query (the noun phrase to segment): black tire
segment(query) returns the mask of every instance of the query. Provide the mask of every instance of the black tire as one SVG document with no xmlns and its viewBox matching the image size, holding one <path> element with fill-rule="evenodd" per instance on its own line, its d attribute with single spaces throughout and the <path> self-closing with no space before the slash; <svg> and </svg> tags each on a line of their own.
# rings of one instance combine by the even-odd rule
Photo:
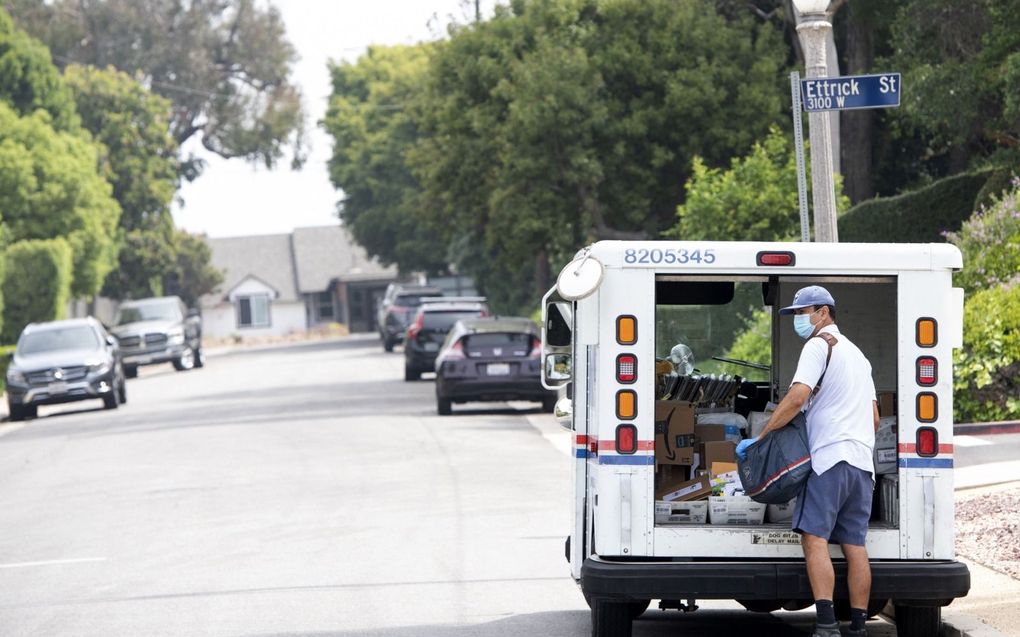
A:
<svg viewBox="0 0 1020 637">
<path fill-rule="evenodd" d="M 749 611 L 759 613 L 770 613 L 778 610 L 782 608 L 782 602 L 778 600 L 736 600 Z"/>
<path fill-rule="evenodd" d="M 392 339 L 384 338 L 383 341 L 383 348 L 385 352 L 393 352 L 394 347 L 395 343 Z"/>
<path fill-rule="evenodd" d="M 119 392 L 115 386 L 108 394 L 103 397 L 104 408 L 108 410 L 118 409 L 120 403 L 119 398 Z"/>
<path fill-rule="evenodd" d="M 195 355 L 193 349 L 188 348 L 183 351 L 179 357 L 173 359 L 172 364 L 176 371 L 185 371 L 193 369 L 195 365 Z"/>
<path fill-rule="evenodd" d="M 404 381 L 416 381 L 420 380 L 421 376 L 421 372 L 405 364 L 405 372 Z"/>
<path fill-rule="evenodd" d="M 118 398 L 121 405 L 126 404 L 128 400 L 127 397 L 126 381 L 122 378 L 119 385 L 118 394 Z"/>
<path fill-rule="evenodd" d="M 193 348 L 194 356 L 194 366 L 196 369 L 203 368 L 205 364 L 204 353 L 200 345 L 198 348 Z"/>
<path fill-rule="evenodd" d="M 452 414 L 452 400 L 443 398 L 437 397 L 437 411 L 438 415 L 444 416 Z"/>
<path fill-rule="evenodd" d="M 897 637 L 931 637 L 941 634 L 941 607 L 927 607 L 895 605 L 895 621 L 897 632 Z"/>
<path fill-rule="evenodd" d="M 126 378 L 136 378 L 138 375 L 138 368 L 135 366 L 125 365 L 123 369 L 124 369 L 124 374 Z"/>
<path fill-rule="evenodd" d="M 645 600 L 641 601 L 634 601 L 627 604 L 632 619 L 636 619 L 643 615 L 650 605 L 651 600 Z"/>
<path fill-rule="evenodd" d="M 8 402 L 9 418 L 10 422 L 18 422 L 23 421 L 26 417 L 25 408 L 20 405 L 15 405 Z"/>
<path fill-rule="evenodd" d="M 556 396 L 548 397 L 542 399 L 542 411 L 546 413 L 553 413 L 558 399 L 557 395 Z"/>
<path fill-rule="evenodd" d="M 627 602 L 611 602 L 603 600 L 595 600 L 591 608 L 592 628 L 592 637 L 632 637 L 632 622 L 633 618 L 631 604 Z"/>
</svg>

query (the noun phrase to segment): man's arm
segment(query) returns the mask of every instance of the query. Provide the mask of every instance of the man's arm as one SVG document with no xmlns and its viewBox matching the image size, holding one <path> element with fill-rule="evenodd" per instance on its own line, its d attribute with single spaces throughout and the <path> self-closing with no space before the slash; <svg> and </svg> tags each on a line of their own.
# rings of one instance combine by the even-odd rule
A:
<svg viewBox="0 0 1020 637">
<path fill-rule="evenodd" d="M 812 389 L 803 383 L 794 383 L 786 395 L 781 401 L 758 437 L 759 440 L 770 432 L 786 426 L 803 407 L 811 395 Z"/>
</svg>

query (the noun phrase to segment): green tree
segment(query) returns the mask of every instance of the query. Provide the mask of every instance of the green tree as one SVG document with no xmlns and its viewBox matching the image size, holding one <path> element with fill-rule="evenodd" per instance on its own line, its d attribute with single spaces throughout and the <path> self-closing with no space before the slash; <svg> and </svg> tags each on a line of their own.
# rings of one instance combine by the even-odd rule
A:
<svg viewBox="0 0 1020 637">
<path fill-rule="evenodd" d="M 3 294 L 5 298 L 3 329 L 0 333 L 0 342 L 15 343 L 25 325 L 31 322 L 51 321 L 64 317 L 70 293 L 72 278 L 72 249 L 64 237 L 45 240 L 28 240 L 15 243 L 5 251 L 5 275 L 3 279 Z"/>
<path fill-rule="evenodd" d="M 420 97 L 428 61 L 428 45 L 371 48 L 355 63 L 342 62 L 330 66 L 333 88 L 327 115 L 322 124 L 334 140 L 334 151 L 329 163 L 331 182 L 345 194 L 340 206 L 341 219 L 358 242 L 385 263 L 397 263 L 402 271 L 444 271 L 448 265 L 447 250 L 435 231 L 420 224 L 415 216 L 422 187 L 406 165 L 405 154 L 420 136 L 412 106 Z"/>
<path fill-rule="evenodd" d="M 772 315 L 768 309 L 755 310 L 746 323 L 745 330 L 738 335 L 725 357 L 765 365 L 771 365 L 772 353 Z M 742 373 L 746 376 L 750 374 L 746 370 Z"/>
<path fill-rule="evenodd" d="M 1020 417 L 1020 332 L 1020 286 L 1013 284 L 982 289 L 967 299 L 964 315 L 964 347 L 954 353 L 954 396 L 955 420 L 959 422 L 1015 419 Z"/>
<path fill-rule="evenodd" d="M 211 293 L 223 282 L 223 273 L 211 265 L 211 249 L 203 236 L 192 234 L 179 229 L 174 238 L 176 267 L 163 278 L 163 290 L 165 294 L 180 296 L 190 307 L 196 307 L 201 296 Z"/>
<path fill-rule="evenodd" d="M 148 87 L 173 102 L 169 131 L 179 145 L 198 133 L 205 148 L 224 157 L 242 157 L 271 167 L 282 158 L 288 145 L 300 151 L 294 157 L 299 161 L 304 118 L 299 90 L 289 79 L 297 56 L 287 39 L 280 13 L 271 5 L 263 7 L 253 0 L 224 0 L 201 2 L 182 0 L 7 0 L 6 5 L 18 25 L 47 44 L 58 61 L 105 68 L 111 65 L 132 75 L 139 73 Z"/>
<path fill-rule="evenodd" d="M 52 62 L 46 47 L 15 27 L 7 14 L 0 10 L 0 101 L 4 101 L 20 115 L 29 115 L 40 109 L 48 113 L 52 125 L 59 130 L 75 130 L 79 127 L 71 92 L 62 79 L 59 72 Z"/>
<path fill-rule="evenodd" d="M 97 171 L 100 151 L 93 143 L 79 135 L 53 130 L 49 113 L 40 110 L 29 116 L 21 117 L 5 103 L 0 103 L 0 207 L 12 241 L 66 237 L 72 249 L 74 262 L 74 275 L 71 292 L 76 297 L 90 297 L 97 293 L 106 275 L 116 264 L 116 232 L 120 210 L 111 193 L 111 187 Z"/>
<path fill-rule="evenodd" d="M 961 228 L 959 232 L 945 234 L 947 238 L 960 249 L 964 257 L 964 269 L 954 276 L 954 283 L 960 285 L 969 293 L 995 288 L 1002 285 L 1020 285 L 1020 178 L 1013 180 L 1013 188 L 994 200 L 990 206 L 982 206 Z"/>
<path fill-rule="evenodd" d="M 790 139 L 774 126 L 763 142 L 756 143 L 745 157 L 732 158 L 728 171 L 709 167 L 700 156 L 693 159 L 693 173 L 686 185 L 686 200 L 677 209 L 678 223 L 665 234 L 671 237 L 686 240 L 754 240 L 758 241 L 791 240 L 800 237 L 800 229 L 796 162 Z M 837 199 L 837 209 L 841 212 L 849 208 L 849 200 L 841 194 Z"/>
</svg>

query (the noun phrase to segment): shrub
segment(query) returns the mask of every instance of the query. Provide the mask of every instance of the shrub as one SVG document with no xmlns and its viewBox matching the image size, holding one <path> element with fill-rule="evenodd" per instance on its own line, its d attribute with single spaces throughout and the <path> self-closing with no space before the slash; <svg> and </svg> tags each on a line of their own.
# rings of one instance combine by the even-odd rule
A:
<svg viewBox="0 0 1020 637">
<path fill-rule="evenodd" d="M 994 172 L 990 169 L 952 176 L 915 191 L 887 198 L 878 198 L 862 202 L 850 209 L 839 221 L 839 237 L 841 242 L 892 242 L 913 243 L 944 242 L 944 232 L 954 232 L 974 213 L 977 196 Z"/>
<path fill-rule="evenodd" d="M 996 287 L 1000 285 L 1020 283 L 1020 203 L 1017 198 L 1020 193 L 1020 179 L 1014 179 L 1012 190 L 1005 191 L 987 207 L 982 206 L 956 233 L 947 233 L 946 237 L 964 253 L 964 269 L 954 277 L 954 283 L 965 288 L 968 293 Z"/>
<path fill-rule="evenodd" d="M 61 238 L 44 240 L 31 240 L 14 243 L 6 252 L 6 268 L 2 289 L 5 302 L 3 328 L 0 332 L 0 342 L 15 343 L 25 325 L 31 322 L 55 320 L 64 316 L 72 282 L 72 251 L 67 241 Z"/>
<path fill-rule="evenodd" d="M 966 301 L 964 316 L 964 347 L 956 352 L 954 381 L 955 417 L 957 422 L 1001 420 L 1020 417 L 1020 285 L 1004 285 L 977 292 Z"/>
</svg>

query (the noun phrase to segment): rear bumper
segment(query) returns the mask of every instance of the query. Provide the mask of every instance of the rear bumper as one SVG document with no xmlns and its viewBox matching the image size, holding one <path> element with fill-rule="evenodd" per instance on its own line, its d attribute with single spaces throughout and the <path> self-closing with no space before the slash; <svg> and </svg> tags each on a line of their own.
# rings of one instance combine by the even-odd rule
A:
<svg viewBox="0 0 1020 637">
<path fill-rule="evenodd" d="M 122 352 L 122 362 L 124 365 L 137 366 L 169 362 L 179 358 L 187 346 L 182 344 L 154 350 L 150 350 L 136 351 L 126 350 Z"/>
<path fill-rule="evenodd" d="M 437 393 L 441 396 L 452 400 L 491 401 L 521 400 L 540 401 L 556 395 L 556 391 L 549 391 L 542 387 L 538 378 L 518 378 L 494 379 L 490 377 L 483 379 L 437 379 Z"/>
<path fill-rule="evenodd" d="M 438 351 L 424 351 L 408 342 L 405 346 L 405 361 L 407 366 L 414 369 L 426 372 L 434 371 Z"/>
<path fill-rule="evenodd" d="M 581 588 L 591 598 L 623 600 L 670 599 L 803 600 L 813 599 L 804 563 L 799 561 L 777 562 L 616 562 L 595 557 L 586 559 L 581 567 Z M 872 581 L 871 598 L 876 599 L 891 599 L 910 604 L 930 606 L 947 606 L 953 599 L 966 596 L 970 588 L 970 574 L 966 565 L 956 561 L 871 561 Z M 835 599 L 848 599 L 846 582 L 847 566 L 845 562 L 834 562 L 836 577 Z"/>
</svg>

